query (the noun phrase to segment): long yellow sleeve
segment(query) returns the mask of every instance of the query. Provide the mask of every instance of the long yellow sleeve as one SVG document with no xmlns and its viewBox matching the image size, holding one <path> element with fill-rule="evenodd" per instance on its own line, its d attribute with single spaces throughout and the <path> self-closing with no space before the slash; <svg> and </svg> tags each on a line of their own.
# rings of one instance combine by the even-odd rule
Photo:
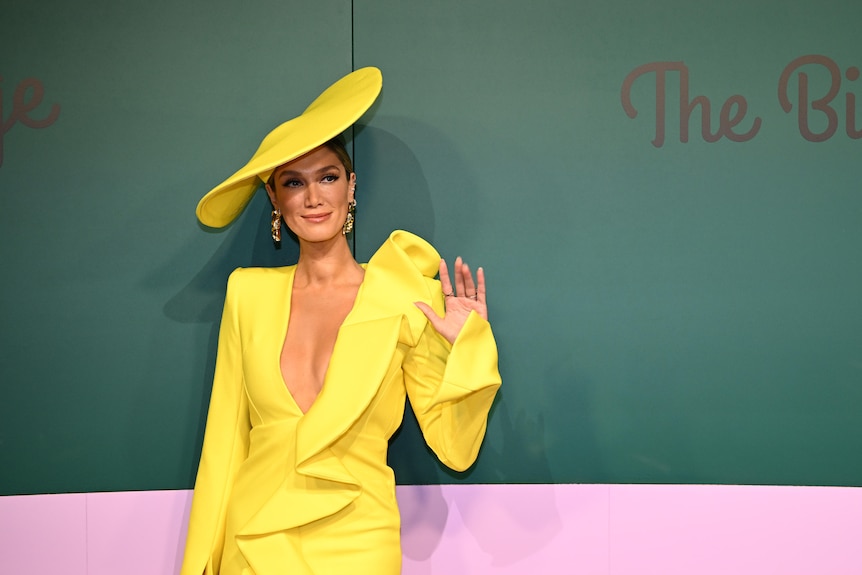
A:
<svg viewBox="0 0 862 575">
<path fill-rule="evenodd" d="M 236 303 L 240 297 L 240 274 L 234 272 L 229 279 L 220 330 L 215 372 L 201 457 L 195 485 L 184 558 L 181 575 L 218 574 L 224 541 L 225 513 L 232 483 L 239 466 L 248 455 L 248 436 L 250 428 L 247 399 L 243 387 L 242 354 Z"/>
<path fill-rule="evenodd" d="M 428 324 L 414 349 L 406 358 L 404 364 L 405 383 L 410 401 L 427 443 L 442 462 L 454 470 L 463 471 L 472 465 L 477 456 L 486 430 L 488 413 L 501 380 L 497 365 L 497 347 L 488 322 L 473 311 L 452 346 Z"/>
</svg>

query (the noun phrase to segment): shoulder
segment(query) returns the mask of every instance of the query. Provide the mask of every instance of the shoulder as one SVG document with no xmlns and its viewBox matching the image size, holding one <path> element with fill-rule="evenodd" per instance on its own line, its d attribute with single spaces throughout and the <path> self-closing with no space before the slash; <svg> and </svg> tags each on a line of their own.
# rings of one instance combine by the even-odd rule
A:
<svg viewBox="0 0 862 575">
<path fill-rule="evenodd" d="M 268 268 L 253 267 L 245 268 L 236 268 L 230 275 L 227 282 L 227 296 L 259 292 L 265 292 L 283 285 L 293 274 L 296 266 L 286 266 L 288 267 Z"/>
<path fill-rule="evenodd" d="M 412 335 L 412 341 L 416 341 L 427 323 L 427 318 L 413 302 L 423 302 L 434 307 L 443 302 L 439 282 L 435 277 L 439 269 L 440 256 L 434 248 L 425 240 L 411 233 L 399 230 L 393 232 L 368 262 L 362 290 L 362 317 L 378 317 L 398 315 L 407 319 Z"/>
<path fill-rule="evenodd" d="M 369 266 L 378 265 L 407 274 L 416 273 L 427 278 L 435 278 L 439 268 L 440 256 L 436 249 L 428 242 L 419 236 L 403 230 L 396 230 L 390 234 L 389 238 L 384 242 L 374 255 L 369 262 Z"/>
</svg>

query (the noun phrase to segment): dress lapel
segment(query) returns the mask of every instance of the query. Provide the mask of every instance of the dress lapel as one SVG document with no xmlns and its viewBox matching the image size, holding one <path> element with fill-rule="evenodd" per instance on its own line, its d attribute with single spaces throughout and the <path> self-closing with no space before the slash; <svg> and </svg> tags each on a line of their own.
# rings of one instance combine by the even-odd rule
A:
<svg viewBox="0 0 862 575">
<path fill-rule="evenodd" d="M 286 457 L 288 466 L 294 467 L 295 473 L 324 482 L 328 486 L 312 491 L 291 487 L 300 483 L 290 471 L 281 486 L 240 531 L 241 549 L 253 544 L 250 538 L 303 525 L 338 512 L 358 496 L 363 487 L 333 452 L 332 447 L 362 416 L 372 402 L 387 374 L 399 341 L 411 346 L 415 345 L 428 320 L 413 304 L 414 300 L 429 303 L 434 296 L 426 279 L 428 267 L 433 271 L 440 257 L 426 244 L 432 251 L 422 262 L 422 268 L 417 268 L 416 255 L 400 247 L 394 235 L 375 255 L 366 267 L 366 274 L 353 308 L 339 331 L 322 390 L 310 409 L 295 424 L 293 452 Z M 290 292 L 293 276 L 292 270 L 286 281 L 288 295 L 275 316 L 283 319 L 285 331 L 290 311 Z M 285 332 L 280 330 L 279 355 Z M 293 401 L 285 386 L 283 392 Z M 277 379 L 284 386 L 283 377 Z"/>
<path fill-rule="evenodd" d="M 428 273 L 433 277 L 440 258 L 430 245 L 420 239 L 431 251 L 432 257 L 421 258 L 428 250 L 412 253 L 406 246 L 413 246 L 417 237 L 405 232 L 395 232 L 367 264 L 365 277 L 353 308 L 340 328 L 321 393 L 297 426 L 297 467 L 299 471 L 317 476 L 318 470 L 311 463 L 315 455 L 341 437 L 364 412 L 376 394 L 388 370 L 399 340 L 410 346 L 415 345 L 427 322 L 421 311 L 412 304 L 416 301 L 431 303 L 432 295 L 425 277 Z M 409 242 L 399 242 L 399 234 L 407 234 Z"/>
</svg>

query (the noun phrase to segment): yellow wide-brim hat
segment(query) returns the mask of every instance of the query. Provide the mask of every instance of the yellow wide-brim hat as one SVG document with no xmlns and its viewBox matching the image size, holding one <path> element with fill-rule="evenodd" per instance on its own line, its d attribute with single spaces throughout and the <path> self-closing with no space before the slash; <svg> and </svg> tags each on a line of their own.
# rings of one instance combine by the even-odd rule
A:
<svg viewBox="0 0 862 575">
<path fill-rule="evenodd" d="M 262 181 L 266 182 L 274 169 L 303 155 L 342 133 L 359 119 L 374 102 L 382 89 L 382 74 L 378 68 L 366 67 L 350 73 L 333 84 L 314 100 L 301 115 L 278 126 L 266 136 L 253 156 L 243 167 L 205 195 L 197 205 L 196 214 L 201 223 L 207 226 L 219 228 L 229 224 L 241 213 Z"/>
</svg>

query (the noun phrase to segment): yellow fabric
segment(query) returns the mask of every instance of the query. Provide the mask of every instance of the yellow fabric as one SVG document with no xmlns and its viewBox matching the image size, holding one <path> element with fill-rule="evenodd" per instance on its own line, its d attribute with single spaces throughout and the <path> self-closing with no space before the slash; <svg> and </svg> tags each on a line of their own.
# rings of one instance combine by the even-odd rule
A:
<svg viewBox="0 0 862 575">
<path fill-rule="evenodd" d="M 339 332 L 322 391 L 304 416 L 283 383 L 279 361 L 290 312 L 290 296 L 295 267 L 237 269 L 229 280 L 220 333 L 216 370 L 190 519 L 182 575 L 373 574 L 398 574 L 401 568 L 400 527 L 392 470 L 385 464 L 388 440 L 400 425 L 407 394 L 428 444 L 445 464 L 460 471 L 474 463 L 486 429 L 487 414 L 500 383 L 496 345 L 488 322 L 473 312 L 453 346 L 439 336 L 412 302 L 423 301 L 443 313 L 443 295 L 435 276 L 440 255 L 425 241 L 407 232 L 396 231 L 369 262 L 356 301 Z"/>
</svg>

